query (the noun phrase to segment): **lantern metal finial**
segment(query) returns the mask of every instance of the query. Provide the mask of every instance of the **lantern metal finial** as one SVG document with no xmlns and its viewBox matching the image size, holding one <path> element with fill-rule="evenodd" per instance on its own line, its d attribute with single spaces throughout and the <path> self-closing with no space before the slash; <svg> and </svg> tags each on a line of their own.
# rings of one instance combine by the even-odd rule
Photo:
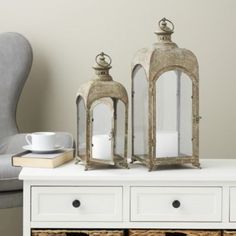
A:
<svg viewBox="0 0 236 236">
<path fill-rule="evenodd" d="M 167 33 L 172 34 L 174 31 L 174 24 L 169 20 L 165 18 L 163 18 L 157 23 L 159 24 L 159 28 L 163 31 Z M 171 25 L 171 27 L 170 29 L 167 25 L 168 21 Z"/>
<path fill-rule="evenodd" d="M 154 45 L 155 48 L 173 48 L 178 46 L 171 40 L 171 36 L 174 31 L 174 24 L 169 20 L 165 18 L 162 18 L 158 23 L 159 30 L 154 33 L 157 35 L 158 41 Z"/>
<path fill-rule="evenodd" d="M 102 52 L 95 57 L 95 61 L 97 64 L 98 65 L 93 68 L 98 69 L 104 68 L 109 69 L 112 67 L 110 66 L 112 61 L 110 56 L 106 54 L 103 52 Z M 109 60 L 109 62 L 106 61 L 106 56 Z"/>
<path fill-rule="evenodd" d="M 112 79 L 112 78 L 109 74 L 109 70 L 112 68 L 111 64 L 112 62 L 111 57 L 103 52 L 102 52 L 96 56 L 95 59 L 96 64 L 92 67 L 95 69 L 95 74 L 98 76 L 95 78 L 103 81 L 111 81 Z M 106 59 L 107 57 L 108 61 Z"/>
</svg>

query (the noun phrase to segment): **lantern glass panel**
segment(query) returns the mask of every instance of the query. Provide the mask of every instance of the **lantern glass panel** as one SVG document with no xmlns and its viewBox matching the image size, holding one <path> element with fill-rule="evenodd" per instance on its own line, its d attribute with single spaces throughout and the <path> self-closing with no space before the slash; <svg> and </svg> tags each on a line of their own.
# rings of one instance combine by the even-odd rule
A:
<svg viewBox="0 0 236 236">
<path fill-rule="evenodd" d="M 157 79 L 156 84 L 156 144 L 156 157 L 167 157 L 190 156 L 192 155 L 192 99 L 192 82 L 190 78 L 184 73 L 178 70 L 173 70 L 164 73 Z"/>
<path fill-rule="evenodd" d="M 179 140 L 179 144 L 180 154 L 183 155 L 192 156 L 192 81 L 189 77 L 189 76 L 184 73 L 181 73 L 180 88 L 180 109 L 179 130 L 180 135 Z"/>
<path fill-rule="evenodd" d="M 84 156 L 86 153 L 86 112 L 84 100 L 82 97 L 79 97 L 78 104 L 78 116 L 77 114 L 78 120 L 78 131 L 77 133 L 79 134 L 78 139 L 78 146 L 77 144 L 78 150 L 78 155 L 80 156 Z"/>
<path fill-rule="evenodd" d="M 115 154 L 123 157 L 125 153 L 124 154 L 125 148 L 125 104 L 120 100 L 117 101 L 116 110 L 116 132 L 115 141 L 116 139 L 115 148 Z"/>
<path fill-rule="evenodd" d="M 110 98 L 104 98 L 96 101 L 92 106 L 92 158 L 97 159 L 107 160 L 111 160 L 112 158 L 112 145 L 113 139 L 111 135 L 112 134 L 113 120 L 113 100 Z"/>
<path fill-rule="evenodd" d="M 133 149 L 134 147 L 133 154 L 136 155 L 140 156 L 144 156 L 148 155 L 148 83 L 146 74 L 144 68 L 140 66 L 136 67 L 133 73 L 133 117 L 133 121 L 132 119 L 133 125 Z"/>
</svg>

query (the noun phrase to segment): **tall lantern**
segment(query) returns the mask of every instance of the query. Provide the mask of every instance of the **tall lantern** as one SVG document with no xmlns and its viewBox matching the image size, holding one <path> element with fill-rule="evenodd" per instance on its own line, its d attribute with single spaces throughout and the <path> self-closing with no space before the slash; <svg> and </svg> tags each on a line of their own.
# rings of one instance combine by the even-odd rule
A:
<svg viewBox="0 0 236 236">
<path fill-rule="evenodd" d="M 154 45 L 152 49 L 142 49 L 137 52 L 134 58 L 132 66 L 132 161 L 140 161 L 146 165 L 151 170 L 155 167 L 161 165 L 191 164 L 196 167 L 200 167 L 199 158 L 199 85 L 198 63 L 197 59 L 193 53 L 186 49 L 180 48 L 171 40 L 171 36 L 174 30 L 174 23 L 164 18 L 159 21 L 159 29 L 156 33 L 158 40 Z"/>
<path fill-rule="evenodd" d="M 77 155 L 79 159 L 85 163 L 85 170 L 91 167 L 95 167 L 99 165 L 112 165 L 128 168 L 127 159 L 127 143 L 128 121 L 128 98 L 126 90 L 120 83 L 113 81 L 112 77 L 108 74 L 111 67 L 111 59 L 108 55 L 101 53 L 95 57 L 96 65 L 93 67 L 95 71 L 95 78 L 87 83 L 81 86 L 78 92 L 76 100 L 77 108 Z M 106 57 L 109 61 L 107 62 Z"/>
</svg>

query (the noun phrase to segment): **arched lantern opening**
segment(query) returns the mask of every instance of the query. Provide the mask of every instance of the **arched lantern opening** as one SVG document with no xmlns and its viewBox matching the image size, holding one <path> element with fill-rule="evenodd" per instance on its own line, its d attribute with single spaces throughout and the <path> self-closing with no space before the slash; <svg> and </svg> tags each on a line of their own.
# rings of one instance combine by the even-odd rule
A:
<svg viewBox="0 0 236 236">
<path fill-rule="evenodd" d="M 181 70 L 177 69 L 168 71 L 160 75 L 156 80 L 156 133 L 156 149 L 155 153 L 156 158 L 169 157 L 191 157 L 193 153 L 192 146 L 192 104 L 192 87 L 193 87 L 191 78 Z"/>
</svg>

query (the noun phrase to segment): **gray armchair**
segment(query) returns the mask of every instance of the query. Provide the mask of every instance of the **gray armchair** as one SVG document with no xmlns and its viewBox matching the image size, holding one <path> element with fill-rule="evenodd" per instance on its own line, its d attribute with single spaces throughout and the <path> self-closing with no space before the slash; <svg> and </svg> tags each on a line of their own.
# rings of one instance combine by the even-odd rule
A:
<svg viewBox="0 0 236 236">
<path fill-rule="evenodd" d="M 11 159 L 12 154 L 22 151 L 22 146 L 26 145 L 25 138 L 25 134 L 19 134 L 16 122 L 16 109 L 20 94 L 30 71 L 32 63 L 32 50 L 28 41 L 21 35 L 17 33 L 2 33 L 0 36 L 0 209 L 5 208 L 10 208 L 22 206 L 22 182 L 18 178 L 21 168 L 12 166 Z M 57 133 L 58 144 L 69 148 L 73 146 L 73 141 L 71 135 L 63 132 Z"/>
<path fill-rule="evenodd" d="M 11 167 L 11 154 L 20 151 L 24 139 L 22 134 L 17 135 L 18 131 L 16 123 L 16 109 L 19 97 L 32 65 L 32 50 L 28 41 L 22 36 L 16 33 L 2 33 L 0 36 L 0 208 L 5 208 L 14 207 L 22 205 L 22 184 L 18 179 L 18 175 L 20 171 L 20 168 Z"/>
</svg>

